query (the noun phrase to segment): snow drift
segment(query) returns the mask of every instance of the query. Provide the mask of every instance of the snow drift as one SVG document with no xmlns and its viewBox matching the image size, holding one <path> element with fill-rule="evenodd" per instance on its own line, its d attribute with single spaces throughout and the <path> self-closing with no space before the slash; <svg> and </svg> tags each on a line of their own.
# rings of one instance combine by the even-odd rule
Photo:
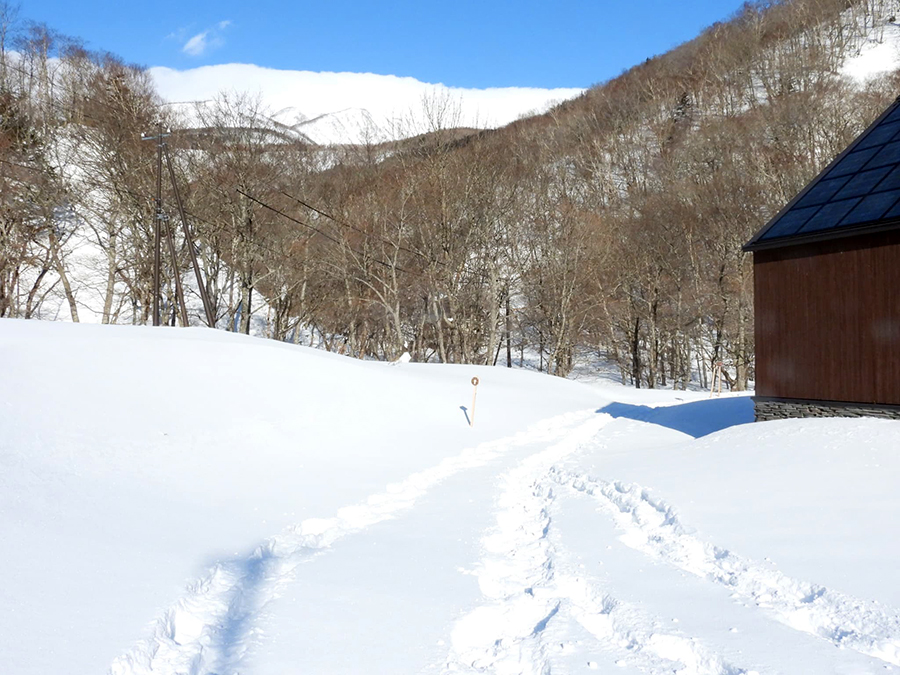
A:
<svg viewBox="0 0 900 675">
<path fill-rule="evenodd" d="M 897 538 L 900 423 L 881 420 L 801 420 L 754 424 L 748 397 L 707 399 L 703 392 L 634 391 L 602 381 L 589 385 L 503 368 L 362 362 L 314 350 L 210 330 L 95 326 L 3 320 L 0 324 L 0 358 L 5 366 L 0 399 L 0 533 L 6 545 L 0 568 L 0 663 L 14 673 L 317 673 L 485 672 L 876 673 L 900 665 L 900 579 Z M 474 427 L 469 427 L 473 374 L 480 378 Z"/>
</svg>

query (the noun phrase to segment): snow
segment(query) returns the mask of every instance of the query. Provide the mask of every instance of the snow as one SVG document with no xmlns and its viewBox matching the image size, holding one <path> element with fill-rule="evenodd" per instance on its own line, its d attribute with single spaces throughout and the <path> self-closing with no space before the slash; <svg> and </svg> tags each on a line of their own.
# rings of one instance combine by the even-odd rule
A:
<svg viewBox="0 0 900 675">
<path fill-rule="evenodd" d="M 869 80 L 880 75 L 888 74 L 900 68 L 900 25 L 893 23 L 887 23 L 884 27 L 884 33 L 881 40 L 869 39 L 865 41 L 857 53 L 847 57 L 841 69 L 841 73 L 857 83 L 864 84 Z"/>
<path fill-rule="evenodd" d="M 423 108 L 431 106 L 432 115 L 441 112 L 443 126 L 481 128 L 502 126 L 525 115 L 544 112 L 557 103 L 580 95 L 585 90 L 576 88 L 499 87 L 480 89 L 453 87 L 438 83 L 425 83 L 413 78 L 367 73 L 294 71 L 266 68 L 250 64 L 223 64 L 183 70 L 156 67 L 148 69 L 162 97 L 169 102 L 202 101 L 214 98 L 221 91 L 248 93 L 259 98 L 280 122 L 293 126 L 319 144 L 366 141 L 372 123 L 382 136 L 374 140 L 381 141 L 414 135 L 431 130 Z"/>
<path fill-rule="evenodd" d="M 873 419 L 794 420 L 753 424 L 749 397 L 630 389 L 599 381 L 589 385 L 519 370 L 433 364 L 364 362 L 320 351 L 212 330 L 88 325 L 1 320 L 0 353 L 4 368 L 0 399 L 0 534 L 6 545 L 0 563 L 0 663 L 12 673 L 345 673 L 756 673 L 881 673 L 900 665 L 900 544 L 897 540 L 900 423 Z M 476 423 L 469 427 L 473 375 L 479 377 Z"/>
</svg>

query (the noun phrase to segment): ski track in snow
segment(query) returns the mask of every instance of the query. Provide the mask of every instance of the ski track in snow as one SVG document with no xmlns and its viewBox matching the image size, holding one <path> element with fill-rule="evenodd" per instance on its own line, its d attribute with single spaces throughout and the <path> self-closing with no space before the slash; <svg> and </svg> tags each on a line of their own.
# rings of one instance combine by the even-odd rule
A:
<svg viewBox="0 0 900 675">
<path fill-rule="evenodd" d="M 109 670 L 110 675 L 140 675 L 152 673 L 177 673 L 181 675 L 211 675 L 234 672 L 257 637 L 256 619 L 267 604 L 278 597 L 281 588 L 292 580 L 298 566 L 324 552 L 341 538 L 388 519 L 411 507 L 430 489 L 456 473 L 483 466 L 514 448 L 532 444 L 546 444 L 567 433 L 569 429 L 597 416 L 594 411 L 565 414 L 550 418 L 510 437 L 480 444 L 417 473 L 358 504 L 342 508 L 331 519 L 310 518 L 284 533 L 263 542 L 247 558 L 218 563 L 202 578 L 189 586 L 185 595 L 152 624 L 149 636 L 113 662 Z"/>
<path fill-rule="evenodd" d="M 612 419 L 606 414 L 583 423 L 555 445 L 527 458 L 503 477 L 495 527 L 482 539 L 484 554 L 475 573 L 486 602 L 461 618 L 452 628 L 450 653 L 444 668 L 445 673 L 496 673 L 500 675 L 548 675 L 552 668 L 552 654 L 556 646 L 544 639 L 545 630 L 559 613 L 567 614 L 579 622 L 607 650 L 620 655 L 622 662 L 655 672 L 675 672 L 697 675 L 737 675 L 748 672 L 730 665 L 689 637 L 659 630 L 659 621 L 599 590 L 582 577 L 568 570 L 562 555 L 551 540 L 551 510 L 555 497 L 554 464 L 577 451 Z"/>
<path fill-rule="evenodd" d="M 867 602 L 813 583 L 790 578 L 780 572 L 741 557 L 730 551 L 700 540 L 688 532 L 681 523 L 674 508 L 638 485 L 605 481 L 553 467 L 549 473 L 554 482 L 594 497 L 605 511 L 611 514 L 624 532 L 621 541 L 632 548 L 699 577 L 730 588 L 733 598 L 752 603 L 791 628 L 819 636 L 842 648 L 846 648 L 900 666 L 900 611 L 872 602 Z"/>
</svg>

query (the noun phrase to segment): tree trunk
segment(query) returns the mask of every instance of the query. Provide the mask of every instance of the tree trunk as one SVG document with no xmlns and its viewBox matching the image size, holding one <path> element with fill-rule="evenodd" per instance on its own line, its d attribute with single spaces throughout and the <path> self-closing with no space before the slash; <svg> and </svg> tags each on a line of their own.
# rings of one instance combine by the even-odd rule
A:
<svg viewBox="0 0 900 675">
<path fill-rule="evenodd" d="M 642 368 L 640 350 L 640 318 L 635 318 L 633 333 L 631 342 L 632 360 L 632 378 L 636 389 L 641 387 L 641 382 Z"/>
<path fill-rule="evenodd" d="M 510 291 L 507 285 L 505 303 L 505 319 L 506 341 L 506 347 L 507 367 L 512 369 L 511 334 L 511 324 L 510 301 Z"/>
<path fill-rule="evenodd" d="M 51 254 L 55 269 L 61 280 L 63 285 L 65 295 L 68 302 L 71 315 L 73 322 L 79 322 L 77 306 L 71 286 L 63 263 L 59 254 L 58 241 L 52 230 L 49 236 Z"/>
<path fill-rule="evenodd" d="M 251 316 L 252 290 L 252 274 L 241 274 L 240 317 L 240 332 L 248 335 L 250 334 Z"/>
<path fill-rule="evenodd" d="M 107 273 L 106 286 L 102 319 L 102 324 L 109 324 L 110 322 L 115 290 L 115 282 L 117 266 L 116 245 L 117 238 L 114 232 L 110 234 L 107 250 Z"/>
</svg>

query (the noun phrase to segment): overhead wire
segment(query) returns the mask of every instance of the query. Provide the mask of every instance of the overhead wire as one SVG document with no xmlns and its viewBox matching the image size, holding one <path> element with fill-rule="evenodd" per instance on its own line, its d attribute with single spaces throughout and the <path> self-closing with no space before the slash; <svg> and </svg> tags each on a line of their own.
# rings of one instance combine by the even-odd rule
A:
<svg viewBox="0 0 900 675">
<path fill-rule="evenodd" d="M 419 251 L 417 251 L 391 241 L 379 235 L 370 232 L 352 224 L 337 218 L 331 214 L 299 198 L 281 190 L 281 194 L 320 215 L 342 226 L 362 234 L 368 237 L 373 237 L 378 239 L 384 243 L 403 251 L 420 257 L 428 262 L 446 266 L 443 262 L 430 257 Z"/>
<path fill-rule="evenodd" d="M 237 192 L 246 198 L 271 211 L 297 224 L 307 228 L 321 235 L 327 239 L 340 246 L 345 247 L 364 260 L 367 259 L 386 268 L 415 276 L 421 276 L 420 273 L 384 261 L 371 255 L 367 255 L 358 251 L 345 242 L 336 238 L 319 228 L 298 219 L 262 201 L 240 189 L 236 188 Z"/>
<path fill-rule="evenodd" d="M 290 215 L 236 187 L 237 192 L 246 198 L 290 221 L 309 229 L 341 247 L 345 247 L 362 259 L 402 273 L 421 276 L 418 272 L 387 262 L 376 257 L 356 250 L 345 242 L 332 236 L 323 230 Z M 423 253 L 402 245 L 397 244 L 345 221 L 282 190 L 283 195 L 322 216 L 341 226 L 352 230 L 369 238 L 374 238 L 397 249 L 419 257 L 431 263 L 446 265 L 441 261 L 431 258 Z M 80 116 L 86 119 L 99 123 L 103 121 L 81 110 L 51 98 L 46 103 L 59 110 Z M 80 100 L 95 103 L 105 107 L 120 114 L 120 109 L 93 96 L 81 94 Z M 121 186 L 114 186 L 114 190 L 128 194 L 138 199 L 153 201 L 153 196 L 136 193 Z M 28 77 L 35 77 L 34 73 L 7 60 L 3 65 Z M 39 169 L 0 159 L 2 163 L 22 168 L 39 173 Z M 186 210 L 186 215 L 196 220 L 215 227 L 216 225 Z M 58 85 L 61 90 L 67 86 L 53 81 L 54 85 Z M 259 248 L 273 252 L 255 242 Z M 75 95 L 70 88 L 69 93 Z"/>
</svg>

